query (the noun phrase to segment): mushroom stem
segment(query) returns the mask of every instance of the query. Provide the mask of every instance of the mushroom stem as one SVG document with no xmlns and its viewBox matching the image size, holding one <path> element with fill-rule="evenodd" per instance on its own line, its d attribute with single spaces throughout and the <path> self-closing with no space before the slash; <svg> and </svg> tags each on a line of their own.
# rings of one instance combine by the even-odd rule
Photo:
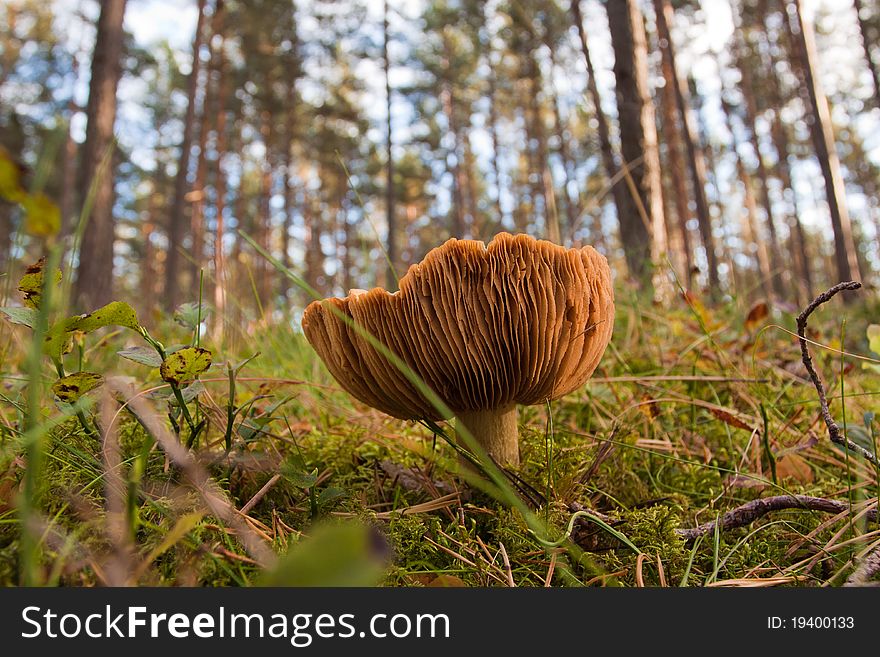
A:
<svg viewBox="0 0 880 657">
<path fill-rule="evenodd" d="M 500 465 L 518 466 L 520 461 L 519 456 L 517 417 L 517 412 L 515 404 L 508 407 L 476 411 L 463 411 L 457 413 L 457 426 L 464 425 L 493 459 Z M 460 435 L 459 442 L 467 447 Z"/>
</svg>

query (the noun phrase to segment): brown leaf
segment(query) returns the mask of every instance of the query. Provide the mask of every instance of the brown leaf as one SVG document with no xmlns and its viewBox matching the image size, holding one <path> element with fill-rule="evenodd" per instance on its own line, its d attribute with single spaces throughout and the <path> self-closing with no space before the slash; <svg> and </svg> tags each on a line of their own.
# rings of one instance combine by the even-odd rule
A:
<svg viewBox="0 0 880 657">
<path fill-rule="evenodd" d="M 440 574 L 425 585 L 428 587 L 451 588 L 463 588 L 468 586 L 464 581 L 457 577 L 452 575 Z"/>
<path fill-rule="evenodd" d="M 716 408 L 709 408 L 710 411 L 715 417 L 729 425 L 738 428 L 752 432 L 753 428 L 743 420 L 724 410 Z"/>
<path fill-rule="evenodd" d="M 792 478 L 801 483 L 811 483 L 814 479 L 814 473 L 808 462 L 803 457 L 790 452 L 776 462 L 776 471 L 777 477 L 781 480 L 788 478 Z"/>
<path fill-rule="evenodd" d="M 753 332 L 758 325 L 769 316 L 769 308 L 767 302 L 759 302 L 751 308 L 747 315 L 744 326 L 745 330 L 750 333 Z"/>
</svg>

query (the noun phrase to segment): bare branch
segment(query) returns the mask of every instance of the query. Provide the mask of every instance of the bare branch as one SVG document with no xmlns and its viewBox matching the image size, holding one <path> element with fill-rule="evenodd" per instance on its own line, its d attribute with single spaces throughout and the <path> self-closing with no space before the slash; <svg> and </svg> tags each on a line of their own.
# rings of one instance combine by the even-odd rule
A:
<svg viewBox="0 0 880 657">
<path fill-rule="evenodd" d="M 800 509 L 835 514 L 848 511 L 851 507 L 848 503 L 840 501 L 803 495 L 781 495 L 777 496 L 756 499 L 725 513 L 719 521 L 711 521 L 690 529 L 676 529 L 677 535 L 688 541 L 694 540 L 700 536 L 714 532 L 717 525 L 720 531 L 728 530 L 745 526 L 770 512 L 789 509 Z M 876 522 L 878 517 L 877 508 L 871 510 L 866 514 L 867 520 Z"/>
<path fill-rule="evenodd" d="M 815 370 L 808 347 L 805 333 L 808 318 L 818 307 L 831 299 L 838 293 L 845 290 L 855 290 L 861 288 L 861 283 L 854 281 L 848 281 L 839 283 L 815 298 L 797 317 L 797 333 L 799 337 L 802 359 L 812 382 L 817 391 L 820 403 L 822 417 L 828 429 L 829 437 L 832 442 L 858 454 L 875 465 L 880 465 L 876 455 L 870 451 L 856 444 L 841 434 L 840 428 L 831 416 L 824 387 Z"/>
</svg>

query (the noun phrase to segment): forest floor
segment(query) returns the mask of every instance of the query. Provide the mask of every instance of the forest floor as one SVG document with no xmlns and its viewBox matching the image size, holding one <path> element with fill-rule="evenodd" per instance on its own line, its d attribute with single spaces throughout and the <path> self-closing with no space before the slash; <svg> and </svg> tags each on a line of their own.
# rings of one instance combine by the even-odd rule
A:
<svg viewBox="0 0 880 657">
<path fill-rule="evenodd" d="M 650 306 L 619 290 L 614 335 L 599 367 L 585 388 L 547 406 L 520 408 L 521 468 L 492 485 L 462 466 L 451 444 L 423 425 L 398 421 L 353 401 L 332 379 L 292 322 L 230 330 L 221 345 L 208 332 L 199 343 L 213 355 L 213 365 L 182 391 L 198 435 L 186 449 L 192 433 L 150 356 L 141 365 L 118 357 L 117 351 L 144 341 L 128 328 L 75 335 L 75 351 L 88 371 L 128 377 L 113 384 L 118 399 L 143 392 L 123 408 L 98 389 L 70 407 L 53 398 L 51 362 L 33 365 L 30 329 L 0 320 L 0 584 L 94 585 L 133 582 L 144 585 L 379 584 L 390 586 L 840 586 L 880 543 L 877 514 L 878 469 L 861 455 L 831 443 L 795 337 L 795 313 L 733 303 L 709 308 L 693 296 L 679 297 L 671 307 Z M 851 441 L 875 452 L 880 369 L 872 359 L 867 327 L 880 317 L 880 306 L 863 290 L 848 307 L 838 297 L 816 310 L 808 334 L 817 371 L 827 387 L 830 410 Z M 193 342 L 192 305 L 174 320 L 152 317 L 151 335 L 168 344 Z M 751 502 L 728 525 L 687 532 Z M 823 499 L 784 509 L 789 494 Z"/>
</svg>

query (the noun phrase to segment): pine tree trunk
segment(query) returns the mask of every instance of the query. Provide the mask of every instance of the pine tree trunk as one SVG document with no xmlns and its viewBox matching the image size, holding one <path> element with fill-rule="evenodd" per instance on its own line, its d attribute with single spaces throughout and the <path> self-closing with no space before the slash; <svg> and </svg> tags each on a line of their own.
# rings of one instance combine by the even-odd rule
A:
<svg viewBox="0 0 880 657">
<path fill-rule="evenodd" d="M 464 238 L 467 229 L 465 217 L 463 194 L 464 182 L 462 174 L 462 164 L 459 149 L 459 132 L 456 114 L 456 108 L 451 85 L 444 83 L 444 87 L 441 92 L 441 102 L 448 121 L 450 133 L 452 138 L 452 146 L 451 153 L 455 163 L 448 167 L 453 179 L 452 200 L 452 213 L 450 229 L 451 236 L 460 239 Z"/>
<path fill-rule="evenodd" d="M 739 153 L 739 146 L 732 120 L 732 109 L 726 101 L 722 100 L 722 105 L 728 130 L 732 138 L 731 149 L 735 157 L 737 176 L 744 190 L 744 208 L 740 214 L 743 218 L 742 225 L 743 239 L 747 247 L 744 251 L 748 254 L 754 253 L 755 263 L 757 267 L 759 283 L 766 297 L 771 298 L 773 291 L 771 267 L 766 242 L 758 236 L 757 225 L 757 207 L 751 182 Z"/>
<path fill-rule="evenodd" d="M 226 292 L 228 283 L 223 242 L 225 234 L 225 213 L 227 186 L 224 162 L 227 149 L 227 110 L 226 103 L 230 95 L 229 77 L 226 70 L 226 62 L 224 48 L 225 6 L 218 0 L 215 11 L 220 15 L 215 33 L 220 36 L 220 41 L 214 55 L 216 60 L 217 82 L 218 91 L 215 102 L 216 112 L 216 139 L 215 148 L 217 155 L 214 165 L 215 211 L 215 224 L 212 253 L 213 257 L 214 281 L 213 299 L 214 303 L 214 331 L 218 339 L 223 337 L 226 306 Z"/>
<path fill-rule="evenodd" d="M 265 149 L 265 157 L 262 167 L 258 224 L 257 229 L 257 242 L 266 252 L 271 253 L 272 218 L 271 199 L 273 192 L 275 133 L 274 135 L 273 116 L 269 110 L 263 110 L 261 118 L 261 134 Z M 264 311 L 268 310 L 268 304 L 271 299 L 271 291 L 269 271 L 270 266 L 266 259 L 260 254 L 255 254 L 254 271 L 259 298 Z"/>
<path fill-rule="evenodd" d="M 502 227 L 504 219 L 504 214 L 501 201 L 503 190 L 501 177 L 500 156 L 500 142 L 498 133 L 497 94 L 497 83 L 495 70 L 492 63 L 491 51 L 486 55 L 489 67 L 488 93 L 490 132 L 492 144 L 492 153 L 491 162 L 493 178 L 495 185 L 494 203 L 497 214 L 497 226 Z"/>
<path fill-rule="evenodd" d="M 770 194 L 769 177 L 764 162 L 757 132 L 757 107 L 750 68 L 744 58 L 746 45 L 741 27 L 737 24 L 735 32 L 735 59 L 741 75 L 740 89 L 744 97 L 745 122 L 751 147 L 756 158 L 756 170 L 769 239 L 769 254 L 774 264 L 771 270 L 771 284 L 773 292 L 780 298 L 786 298 L 787 293 L 784 279 L 788 272 L 784 266 L 776 228 L 775 214 Z"/>
<path fill-rule="evenodd" d="M 113 132 L 116 114 L 116 90 L 121 74 L 121 60 L 123 48 L 123 23 L 126 0 L 102 0 L 91 67 L 91 78 L 86 112 L 87 116 L 86 139 L 82 149 L 78 187 L 80 203 L 85 203 L 93 186 L 95 191 L 88 224 L 80 247 L 78 271 L 74 291 L 74 304 L 78 309 L 89 310 L 110 302 L 113 292 L 113 256 L 115 223 L 113 216 L 114 192 L 114 139 Z"/>
<path fill-rule="evenodd" d="M 873 86 L 873 100 L 876 107 L 880 108 L 880 74 L 871 52 L 871 47 L 875 40 L 871 38 L 869 25 L 865 17 L 862 0 L 853 0 L 854 7 L 856 12 L 864 51 L 865 60 L 871 75 Z"/>
<path fill-rule="evenodd" d="M 701 239 L 705 252 L 707 263 L 710 294 L 717 296 L 720 291 L 720 284 L 715 242 L 712 230 L 711 214 L 706 194 L 707 176 L 705 160 L 697 141 L 697 132 L 687 103 L 688 91 L 686 78 L 679 73 L 676 62 L 676 53 L 669 27 L 673 19 L 672 8 L 668 0 L 654 0 L 657 7 L 656 17 L 659 31 L 671 36 L 667 40 L 668 57 L 676 83 L 675 90 L 676 101 L 683 129 L 687 158 L 692 180 L 696 213 Z"/>
<path fill-rule="evenodd" d="M 623 0 L 606 4 L 615 58 L 614 68 L 621 138 L 621 150 L 632 184 L 626 197 L 629 207 L 621 218 L 621 236 L 630 274 L 646 288 L 653 283 L 655 295 L 665 300 L 672 291 L 663 262 L 667 249 L 665 218 L 663 212 L 660 170 L 654 109 L 648 84 L 647 48 L 643 17 L 635 0 Z"/>
<path fill-rule="evenodd" d="M 200 52 L 205 15 L 206 0 L 198 0 L 198 17 L 193 41 L 191 70 L 187 82 L 187 107 L 184 119 L 182 140 L 173 196 L 168 221 L 168 250 L 166 258 L 165 284 L 163 302 L 166 310 L 172 310 L 180 303 L 180 287 L 181 253 L 186 231 L 186 196 L 195 119 L 196 101 L 200 67 Z"/>
<path fill-rule="evenodd" d="M 662 94 L 662 128 L 666 143 L 667 167 L 673 191 L 676 224 L 677 240 L 673 240 L 674 232 L 670 232 L 670 247 L 680 270 L 683 282 L 690 288 L 692 282 L 694 267 L 690 235 L 687 224 L 691 216 L 689 209 L 689 195 L 684 174 L 685 166 L 682 150 L 682 138 L 676 114 L 677 103 L 675 89 L 678 83 L 669 53 L 670 36 L 665 21 L 658 21 L 658 38 L 660 42 L 662 74 L 665 82 Z M 659 12 L 663 8 L 657 8 L 658 2 L 655 2 L 655 9 Z"/>
<path fill-rule="evenodd" d="M 580 7 L 580 0 L 571 0 L 571 7 L 587 71 L 587 81 L 588 89 L 594 108 L 603 166 L 611 191 L 620 225 L 633 223 L 633 219 L 624 219 L 624 214 L 629 210 L 625 197 L 626 193 L 623 185 L 617 179 L 619 170 L 611 141 L 608 122 L 602 109 L 601 100 L 586 34 L 583 24 L 583 18 Z M 600 224 L 591 232 L 591 237 L 596 245 L 604 245 L 604 237 Z"/>
<path fill-rule="evenodd" d="M 383 2 L 383 55 L 386 101 L 386 187 L 385 192 L 387 236 L 386 254 L 389 262 L 389 268 L 386 280 L 387 289 L 393 291 L 397 289 L 396 269 L 398 260 L 396 211 L 395 206 L 393 145 L 391 112 L 392 106 L 390 74 L 390 61 L 388 49 L 389 37 L 388 0 Z M 346 257 L 349 248 L 346 243 Z"/>
<path fill-rule="evenodd" d="M 795 267 L 794 272 L 794 289 L 797 295 L 798 307 L 804 307 L 814 298 L 811 266 L 812 262 L 809 256 L 804 230 L 800 218 L 796 192 L 794 188 L 790 162 L 791 150 L 786 129 L 781 116 L 782 109 L 787 99 L 783 99 L 782 86 L 777 73 L 777 58 L 774 53 L 774 49 L 770 47 L 766 26 L 762 22 L 761 31 L 764 38 L 767 52 L 770 53 L 769 70 L 773 72 L 771 81 L 769 102 L 774 109 L 770 133 L 777 159 L 776 169 L 783 188 L 783 193 L 790 198 L 791 212 L 786 213 L 786 220 L 789 230 L 788 250 L 793 255 Z M 761 15 L 765 16 L 769 13 L 765 7 Z M 780 42 L 779 49 L 785 48 Z"/>
<path fill-rule="evenodd" d="M 574 238 L 574 231 L 577 225 L 580 202 L 578 197 L 572 194 L 575 178 L 574 167 L 569 148 L 569 140 L 566 136 L 566 123 L 562 115 L 557 92 L 553 80 L 553 76 L 556 69 L 555 53 L 549 42 L 547 45 L 550 53 L 551 71 L 551 78 L 549 82 L 551 89 L 551 102 L 557 137 L 559 141 L 558 153 L 563 165 L 564 179 L 564 187 L 561 196 L 564 206 L 566 224 L 564 233 L 566 242 L 571 242 Z"/>
<path fill-rule="evenodd" d="M 540 101 L 542 86 L 542 78 L 539 65 L 536 59 L 536 53 L 534 49 L 528 58 L 529 63 L 530 103 L 532 122 L 532 133 L 536 141 L 537 149 L 535 154 L 537 171 L 540 175 L 540 194 L 543 200 L 543 214 L 544 238 L 558 245 L 561 241 L 561 233 L 554 185 L 549 165 L 546 138 Z"/>
<path fill-rule="evenodd" d="M 834 236 L 836 273 L 839 280 L 844 281 L 860 278 L 859 266 L 853 233 L 846 203 L 846 196 L 834 139 L 828 103 L 815 72 L 817 65 L 817 58 L 812 27 L 802 16 L 800 0 L 791 0 L 789 7 L 798 28 L 795 34 L 790 20 L 784 22 L 793 33 L 796 46 L 795 62 L 800 69 L 808 91 L 813 118 L 810 128 L 814 147 L 824 179 L 826 198 L 830 213 Z M 848 301 L 854 300 L 854 296 L 846 295 Z"/>
</svg>

